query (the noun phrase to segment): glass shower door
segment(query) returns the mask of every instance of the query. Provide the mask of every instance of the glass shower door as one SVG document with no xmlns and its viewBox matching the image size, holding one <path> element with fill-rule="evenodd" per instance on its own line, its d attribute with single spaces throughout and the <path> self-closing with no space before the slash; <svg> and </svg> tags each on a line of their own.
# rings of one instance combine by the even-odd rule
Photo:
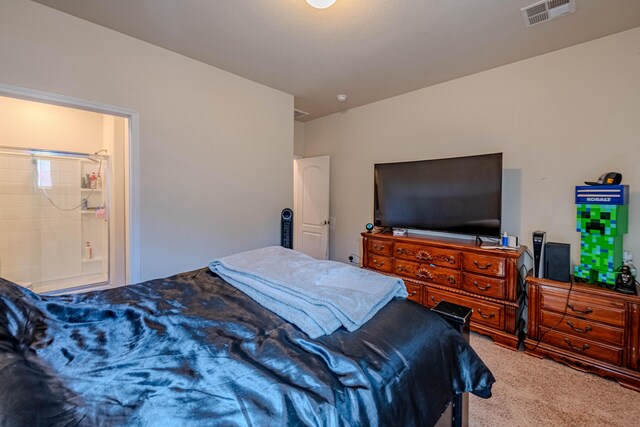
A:
<svg viewBox="0 0 640 427">
<path fill-rule="evenodd" d="M 0 243 L 0 275 L 4 278 L 31 288 L 37 292 L 48 292 L 88 285 L 109 283 L 108 198 L 108 158 L 101 156 L 87 156 L 56 153 L 2 149 L 0 153 Z"/>
</svg>

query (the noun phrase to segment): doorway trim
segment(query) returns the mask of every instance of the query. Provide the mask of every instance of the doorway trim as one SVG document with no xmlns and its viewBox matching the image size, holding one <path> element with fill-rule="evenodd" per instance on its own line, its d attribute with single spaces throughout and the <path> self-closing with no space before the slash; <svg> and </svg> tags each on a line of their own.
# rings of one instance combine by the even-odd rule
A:
<svg viewBox="0 0 640 427">
<path fill-rule="evenodd" d="M 140 225 L 140 208 L 139 199 L 140 185 L 139 166 L 140 162 L 139 129 L 139 113 L 134 110 L 119 106 L 43 91 L 8 84 L 0 83 L 0 96 L 15 98 L 94 112 L 122 117 L 129 120 L 129 139 L 127 150 L 129 159 L 125 165 L 126 174 L 125 179 L 125 197 L 127 201 L 125 208 L 125 220 L 127 225 L 125 235 L 126 256 L 125 261 L 125 278 L 126 284 L 136 283 L 141 280 Z"/>
</svg>

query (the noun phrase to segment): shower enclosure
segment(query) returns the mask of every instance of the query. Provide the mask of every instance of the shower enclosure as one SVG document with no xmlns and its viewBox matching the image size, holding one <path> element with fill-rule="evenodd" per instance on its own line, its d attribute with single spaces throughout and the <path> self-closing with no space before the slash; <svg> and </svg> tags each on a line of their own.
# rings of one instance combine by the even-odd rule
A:
<svg viewBox="0 0 640 427">
<path fill-rule="evenodd" d="M 49 292 L 84 286 L 109 283 L 109 160 L 107 156 L 20 149 L 0 148 L 0 277 L 15 282 L 39 292 Z"/>
</svg>

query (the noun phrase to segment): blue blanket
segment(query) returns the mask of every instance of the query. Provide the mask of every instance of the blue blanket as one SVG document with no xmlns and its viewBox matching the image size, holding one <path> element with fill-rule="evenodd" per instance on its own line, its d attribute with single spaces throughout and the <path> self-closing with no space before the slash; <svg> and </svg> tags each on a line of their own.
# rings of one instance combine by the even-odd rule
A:
<svg viewBox="0 0 640 427">
<path fill-rule="evenodd" d="M 332 261 L 320 261 L 301 253 L 280 247 L 269 247 L 245 252 L 214 260 L 209 264 L 209 268 L 225 280 L 248 295 L 258 303 L 299 327 L 312 338 L 331 333 L 343 325 L 348 331 L 354 331 L 370 319 L 386 304 L 395 297 L 406 298 L 407 292 L 402 280 Z"/>
<path fill-rule="evenodd" d="M 455 394 L 471 391 L 483 397 L 490 397 L 493 376 L 460 334 L 435 313 L 405 299 L 395 298 L 358 330 L 350 333 L 342 327 L 332 334 L 311 340 L 305 333 L 222 280 L 207 268 L 166 278 L 101 291 L 55 297 L 38 295 L 0 278 L 0 426 L 133 426 L 180 426 L 197 427 L 240 426 L 381 426 L 433 426 Z"/>
</svg>

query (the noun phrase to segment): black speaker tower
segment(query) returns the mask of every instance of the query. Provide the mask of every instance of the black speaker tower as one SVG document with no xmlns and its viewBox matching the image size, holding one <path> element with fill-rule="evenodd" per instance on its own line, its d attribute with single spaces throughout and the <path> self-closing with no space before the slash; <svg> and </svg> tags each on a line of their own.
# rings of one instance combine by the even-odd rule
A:
<svg viewBox="0 0 640 427">
<path fill-rule="evenodd" d="M 285 208 L 281 213 L 281 246 L 286 248 L 293 249 L 293 212 L 290 208 Z"/>
</svg>

